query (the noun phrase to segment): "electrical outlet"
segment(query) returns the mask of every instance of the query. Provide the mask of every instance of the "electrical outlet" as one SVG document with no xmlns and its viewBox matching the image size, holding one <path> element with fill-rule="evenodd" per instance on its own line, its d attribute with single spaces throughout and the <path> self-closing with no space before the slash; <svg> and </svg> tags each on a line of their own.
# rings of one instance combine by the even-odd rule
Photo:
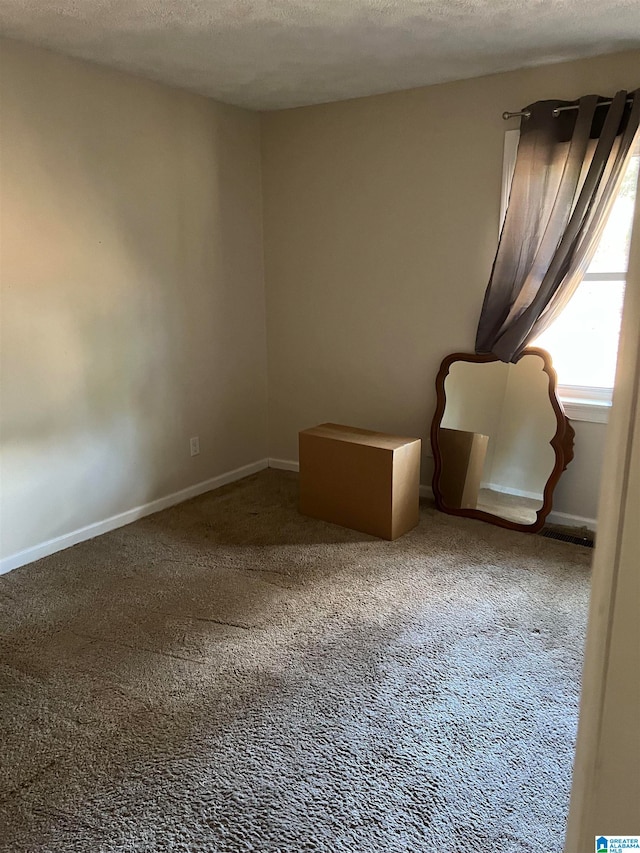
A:
<svg viewBox="0 0 640 853">
<path fill-rule="evenodd" d="M 190 438 L 190 453 L 191 457 L 199 455 L 200 451 L 199 438 L 200 437 L 196 436 Z"/>
</svg>

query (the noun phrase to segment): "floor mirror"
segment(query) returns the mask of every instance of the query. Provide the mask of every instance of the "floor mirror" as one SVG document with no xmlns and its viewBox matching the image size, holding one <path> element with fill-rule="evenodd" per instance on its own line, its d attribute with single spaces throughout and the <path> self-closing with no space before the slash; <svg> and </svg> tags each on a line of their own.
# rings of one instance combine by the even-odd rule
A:
<svg viewBox="0 0 640 853">
<path fill-rule="evenodd" d="M 454 353 L 444 358 L 436 379 L 437 405 L 431 428 L 431 439 L 434 461 L 433 492 L 438 509 L 447 513 L 479 519 L 519 531 L 536 532 L 542 528 L 552 507 L 553 491 L 562 473 L 573 457 L 574 430 L 565 414 L 557 394 L 557 379 L 549 354 L 541 348 L 526 348 L 515 363 L 504 363 L 491 354 Z"/>
</svg>

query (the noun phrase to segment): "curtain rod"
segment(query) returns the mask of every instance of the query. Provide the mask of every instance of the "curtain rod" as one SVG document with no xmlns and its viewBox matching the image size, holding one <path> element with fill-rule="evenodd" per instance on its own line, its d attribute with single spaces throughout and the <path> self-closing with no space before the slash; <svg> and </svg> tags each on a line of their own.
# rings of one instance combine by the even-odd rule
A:
<svg viewBox="0 0 640 853">
<path fill-rule="evenodd" d="M 502 119 L 507 120 L 516 117 L 523 117 L 527 119 L 531 116 L 531 112 L 527 110 L 526 110 L 512 112 L 506 111 L 502 113 Z M 552 113 L 554 117 L 558 117 L 561 112 L 577 109 L 579 105 L 568 105 L 566 106 L 558 107 L 553 110 Z M 608 100 L 604 100 L 598 103 L 596 107 L 597 108 L 611 104 L 613 100 L 609 99 Z M 633 98 L 629 97 L 625 100 L 628 102 L 632 102 Z"/>
</svg>

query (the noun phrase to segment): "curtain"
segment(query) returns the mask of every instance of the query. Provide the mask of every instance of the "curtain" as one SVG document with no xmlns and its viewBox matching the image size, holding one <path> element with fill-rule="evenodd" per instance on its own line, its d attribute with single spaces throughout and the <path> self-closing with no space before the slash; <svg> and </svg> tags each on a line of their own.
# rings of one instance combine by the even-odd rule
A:
<svg viewBox="0 0 640 853">
<path fill-rule="evenodd" d="M 520 139 L 508 207 L 477 330 L 476 353 L 492 353 L 504 362 L 515 361 L 524 348 L 553 322 L 573 295 L 594 254 L 621 181 L 640 124 L 640 90 L 630 93 L 619 91 L 607 107 L 597 95 L 587 95 L 576 102 L 542 101 L 525 108 L 531 115 L 522 118 Z M 570 106 L 574 109 L 564 109 L 554 116 L 554 109 Z"/>
</svg>

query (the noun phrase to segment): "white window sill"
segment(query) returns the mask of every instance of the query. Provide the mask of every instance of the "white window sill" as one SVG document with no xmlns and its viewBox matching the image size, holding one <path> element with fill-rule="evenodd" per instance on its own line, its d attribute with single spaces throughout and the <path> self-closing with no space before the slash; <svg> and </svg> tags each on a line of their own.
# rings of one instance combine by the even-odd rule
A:
<svg viewBox="0 0 640 853">
<path fill-rule="evenodd" d="M 611 404 L 587 399 L 565 398 L 559 395 L 566 415 L 569 419 L 574 420 L 606 424 L 608 421 Z"/>
</svg>

